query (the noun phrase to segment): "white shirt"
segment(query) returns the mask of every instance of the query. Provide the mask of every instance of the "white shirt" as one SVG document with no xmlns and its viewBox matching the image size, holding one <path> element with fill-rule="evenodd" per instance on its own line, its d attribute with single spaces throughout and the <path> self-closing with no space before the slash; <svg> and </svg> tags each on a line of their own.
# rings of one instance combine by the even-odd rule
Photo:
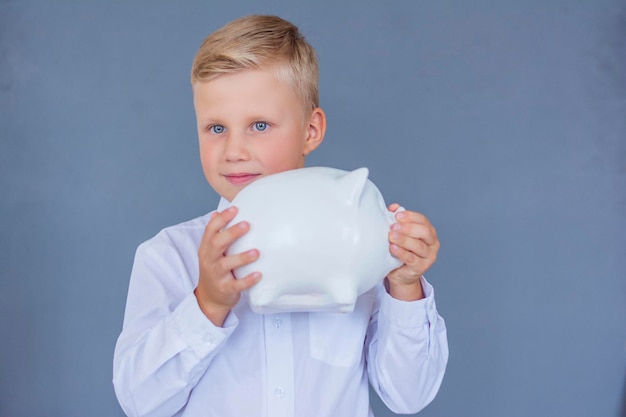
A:
<svg viewBox="0 0 626 417">
<path fill-rule="evenodd" d="M 426 298 L 417 301 L 405 302 L 393 299 L 380 284 L 358 298 L 354 312 L 346 314 L 314 313 L 289 313 L 260 315 L 251 311 L 244 293 L 221 327 L 215 326 L 202 312 L 193 293 L 198 281 L 198 246 L 211 213 L 164 230 L 138 247 L 132 271 L 123 327 L 115 349 L 113 381 L 118 400 L 128 416 L 242 417 L 325 416 L 358 417 L 373 416 L 369 404 L 368 380 L 387 406 L 396 413 L 416 413 L 432 401 L 440 386 L 448 359 L 448 350 L 445 323 L 436 311 L 433 288 L 422 278 Z M 217 209 L 222 210 L 229 204 L 223 199 Z"/>
</svg>

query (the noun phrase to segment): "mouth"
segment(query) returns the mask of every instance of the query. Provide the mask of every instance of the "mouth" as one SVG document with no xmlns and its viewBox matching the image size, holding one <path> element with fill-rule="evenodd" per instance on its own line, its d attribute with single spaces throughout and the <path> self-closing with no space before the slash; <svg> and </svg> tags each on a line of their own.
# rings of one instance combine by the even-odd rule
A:
<svg viewBox="0 0 626 417">
<path fill-rule="evenodd" d="M 249 183 L 261 176 L 261 174 L 243 173 L 234 173 L 230 174 L 223 174 L 224 178 L 232 184 L 235 185 L 244 185 Z"/>
</svg>

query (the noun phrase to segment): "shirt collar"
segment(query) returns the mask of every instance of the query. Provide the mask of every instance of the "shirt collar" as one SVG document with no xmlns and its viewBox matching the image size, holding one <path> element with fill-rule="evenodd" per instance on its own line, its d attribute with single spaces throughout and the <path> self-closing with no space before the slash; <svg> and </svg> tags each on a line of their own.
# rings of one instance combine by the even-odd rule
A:
<svg viewBox="0 0 626 417">
<path fill-rule="evenodd" d="M 221 212 L 231 206 L 231 202 L 222 197 L 220 197 L 220 200 L 217 209 L 218 212 Z"/>
</svg>

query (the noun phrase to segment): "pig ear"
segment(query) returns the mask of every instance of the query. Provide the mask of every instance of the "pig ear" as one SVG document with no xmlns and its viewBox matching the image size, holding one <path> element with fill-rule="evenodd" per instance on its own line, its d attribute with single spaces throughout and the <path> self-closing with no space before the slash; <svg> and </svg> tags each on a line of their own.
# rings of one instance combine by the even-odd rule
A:
<svg viewBox="0 0 626 417">
<path fill-rule="evenodd" d="M 368 178 L 369 171 L 367 167 L 363 167 L 350 172 L 341 178 L 339 180 L 340 187 L 347 197 L 348 203 L 355 206 L 359 201 Z"/>
</svg>

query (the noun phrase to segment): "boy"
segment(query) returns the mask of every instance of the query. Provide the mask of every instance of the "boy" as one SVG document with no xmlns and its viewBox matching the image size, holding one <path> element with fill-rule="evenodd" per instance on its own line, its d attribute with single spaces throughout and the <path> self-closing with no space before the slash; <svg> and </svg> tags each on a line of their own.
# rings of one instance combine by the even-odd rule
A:
<svg viewBox="0 0 626 417">
<path fill-rule="evenodd" d="M 164 230 L 138 247 L 132 272 L 123 329 L 116 346 L 114 362 L 114 386 L 121 405 L 129 416 L 343 416 L 372 416 L 368 395 L 368 381 L 391 410 L 401 413 L 416 413 L 433 399 L 441 383 L 448 355 L 445 325 L 435 308 L 433 289 L 421 276 L 435 260 L 439 245 L 434 228 L 423 215 L 407 210 L 396 215 L 398 222 L 389 230 L 390 251 L 405 264 L 390 273 L 383 284 L 360 296 L 352 314 L 295 313 L 261 315 L 251 312 L 244 291 L 262 279 L 259 271 L 236 281 L 231 271 L 260 257 L 258 250 L 225 257 L 226 248 L 250 229 L 246 222 L 226 227 L 237 211 L 228 203 L 248 184 L 265 175 L 303 167 L 306 156 L 322 142 L 326 126 L 325 115 L 319 107 L 317 62 L 314 50 L 292 24 L 274 16 L 251 16 L 234 21 L 207 37 L 193 61 L 192 81 L 202 167 L 209 184 L 222 198 L 216 212 Z"/>
</svg>

